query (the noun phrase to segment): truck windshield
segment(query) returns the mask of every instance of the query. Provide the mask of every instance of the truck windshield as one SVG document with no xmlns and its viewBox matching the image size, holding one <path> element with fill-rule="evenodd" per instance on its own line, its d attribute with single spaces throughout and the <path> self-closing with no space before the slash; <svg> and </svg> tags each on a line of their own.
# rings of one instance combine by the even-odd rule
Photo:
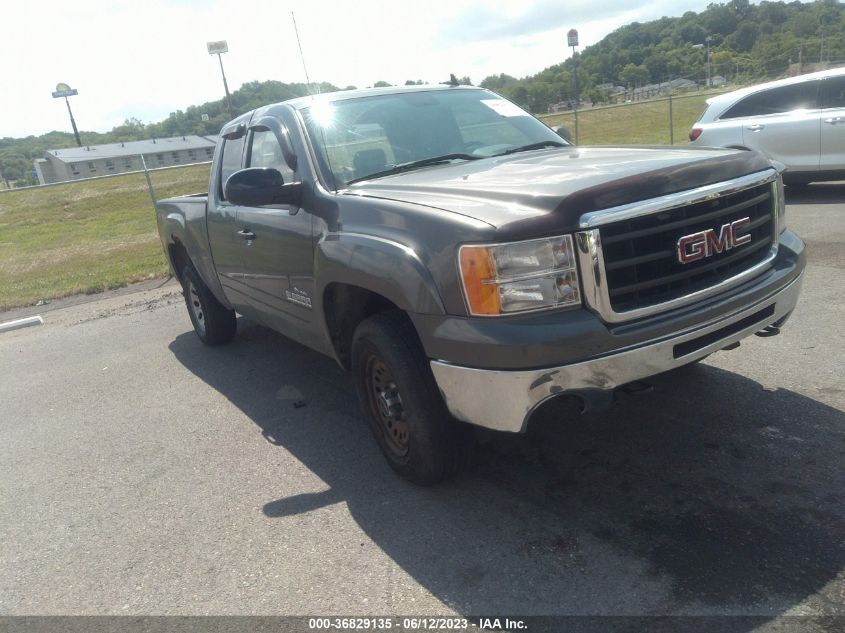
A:
<svg viewBox="0 0 845 633">
<path fill-rule="evenodd" d="M 309 135 L 323 169 L 334 182 L 327 183 L 337 189 L 343 189 L 351 182 L 429 167 L 446 162 L 479 159 L 525 150 L 567 145 L 565 141 L 545 125 L 512 103 L 485 90 L 435 89 L 430 91 L 413 91 L 332 101 L 326 97 L 316 99 L 314 105 L 304 109 L 304 116 Z"/>
</svg>

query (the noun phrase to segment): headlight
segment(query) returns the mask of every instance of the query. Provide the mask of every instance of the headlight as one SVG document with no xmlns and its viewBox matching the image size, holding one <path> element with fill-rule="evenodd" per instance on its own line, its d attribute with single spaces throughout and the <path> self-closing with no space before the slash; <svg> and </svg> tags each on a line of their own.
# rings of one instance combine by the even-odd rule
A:
<svg viewBox="0 0 845 633">
<path fill-rule="evenodd" d="M 459 262 L 463 288 L 469 310 L 472 315 L 491 316 L 576 305 L 580 305 L 581 299 L 572 236 L 566 235 L 558 237 L 539 239 L 507 244 L 482 246 L 468 245 L 460 247 Z"/>
<path fill-rule="evenodd" d="M 773 193 L 777 207 L 777 230 L 779 235 L 786 230 L 785 203 L 785 197 L 783 180 L 781 175 L 779 175 L 775 183 L 774 182 Z"/>
</svg>

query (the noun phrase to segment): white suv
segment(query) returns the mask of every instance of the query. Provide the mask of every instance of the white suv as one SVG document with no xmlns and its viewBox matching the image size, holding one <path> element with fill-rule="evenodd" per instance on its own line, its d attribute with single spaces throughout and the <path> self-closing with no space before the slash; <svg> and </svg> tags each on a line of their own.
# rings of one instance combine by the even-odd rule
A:
<svg viewBox="0 0 845 633">
<path fill-rule="evenodd" d="M 708 99 L 707 108 L 688 134 L 693 145 L 715 147 L 729 147 L 757 150 L 786 165 L 785 182 L 794 184 L 845 178 L 845 68 L 839 68 L 749 87 Z"/>
</svg>

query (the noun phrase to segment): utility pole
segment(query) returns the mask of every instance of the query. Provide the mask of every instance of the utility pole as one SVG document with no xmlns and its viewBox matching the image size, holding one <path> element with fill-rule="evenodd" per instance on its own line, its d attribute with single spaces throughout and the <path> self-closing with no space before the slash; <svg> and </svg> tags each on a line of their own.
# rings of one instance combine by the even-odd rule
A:
<svg viewBox="0 0 845 633">
<path fill-rule="evenodd" d="M 568 31 L 567 38 L 568 45 L 572 48 L 573 69 L 574 81 L 574 90 L 575 94 L 574 105 L 575 131 L 575 144 L 577 145 L 579 141 L 579 127 L 578 116 L 579 94 L 576 50 L 575 50 L 579 43 L 577 30 L 573 28 Z"/>
<path fill-rule="evenodd" d="M 223 81 L 229 115 L 230 119 L 234 119 L 235 115 L 232 107 L 231 98 L 222 62 L 222 54 L 228 52 L 228 46 L 226 40 L 221 41 L 207 42 L 207 48 L 208 52 L 211 56 L 217 54 Z"/>
<path fill-rule="evenodd" d="M 710 48 L 711 36 L 708 35 L 706 38 L 706 52 L 707 56 L 706 65 L 706 82 L 707 88 L 711 88 L 711 53 Z"/>
<path fill-rule="evenodd" d="M 71 123 L 77 146 L 81 147 L 82 145 L 79 133 L 72 112 L 68 99 L 69 96 L 74 96 L 78 94 L 77 89 L 71 89 L 67 83 L 58 83 L 56 89 L 52 94 L 52 98 L 64 98 L 65 100 Z"/>
</svg>

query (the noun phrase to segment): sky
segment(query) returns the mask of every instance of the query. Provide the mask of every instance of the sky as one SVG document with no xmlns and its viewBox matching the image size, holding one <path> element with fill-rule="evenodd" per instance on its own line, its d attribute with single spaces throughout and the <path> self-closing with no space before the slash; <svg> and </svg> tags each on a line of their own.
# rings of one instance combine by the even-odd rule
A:
<svg viewBox="0 0 845 633">
<path fill-rule="evenodd" d="M 310 80 L 365 87 L 381 80 L 400 85 L 409 79 L 435 83 L 447 80 L 450 73 L 471 78 L 475 84 L 490 74 L 530 75 L 567 58 L 566 32 L 577 27 L 582 49 L 624 24 L 703 10 L 709 0 L 603 0 L 342 0 L 289 1 L 285 0 L 45 0 L 35 5 L 23 2 L 5 3 L 0 16 L 0 66 L 3 70 L 0 104 L 0 137 L 35 135 L 54 130 L 71 131 L 64 100 L 50 97 L 58 82 L 66 83 L 80 92 L 70 100 L 79 129 L 105 132 L 132 116 L 146 122 L 160 121 L 178 109 L 224 97 L 218 58 L 207 53 L 206 42 L 227 39 L 229 52 L 222 57 L 230 91 L 249 81 L 273 79 L 288 83 L 306 81 L 291 17 L 294 11 Z"/>
</svg>

